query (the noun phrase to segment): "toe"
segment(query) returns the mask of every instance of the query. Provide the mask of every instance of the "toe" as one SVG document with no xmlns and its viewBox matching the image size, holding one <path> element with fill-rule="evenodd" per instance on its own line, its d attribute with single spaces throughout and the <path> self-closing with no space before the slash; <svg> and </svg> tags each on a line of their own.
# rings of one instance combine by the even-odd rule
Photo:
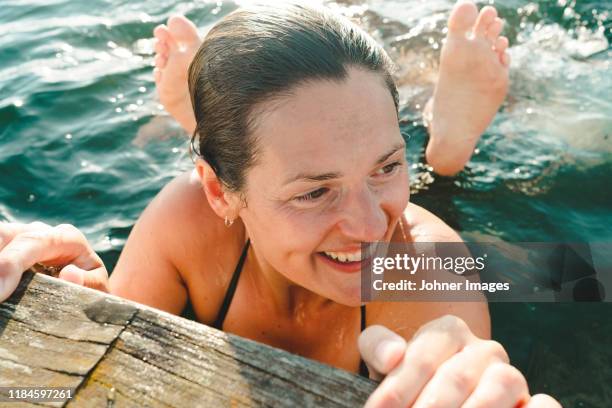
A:
<svg viewBox="0 0 612 408">
<path fill-rule="evenodd" d="M 495 51 L 499 53 L 501 57 L 506 50 L 508 46 L 509 43 L 507 38 L 502 36 L 498 37 L 494 44 Z"/>
<path fill-rule="evenodd" d="M 460 33 L 462 34 L 472 29 L 477 17 L 478 13 L 477 7 L 470 1 L 459 1 L 454 7 L 448 21 L 448 28 L 451 33 Z"/>
<path fill-rule="evenodd" d="M 503 28 L 504 23 L 503 20 L 498 17 L 488 26 L 486 33 L 486 37 L 491 43 L 492 44 L 496 44 L 496 41 L 500 34 Z"/>
<path fill-rule="evenodd" d="M 505 67 L 509 67 L 510 63 L 510 55 L 506 52 L 504 52 L 501 57 L 501 61 L 502 63 Z"/>
<path fill-rule="evenodd" d="M 169 50 L 168 43 L 164 41 L 157 40 L 155 44 L 155 52 L 156 54 L 160 54 L 166 58 L 167 58 Z"/>
<path fill-rule="evenodd" d="M 176 45 L 174 40 L 167 26 L 162 24 L 157 26 L 154 30 L 154 35 L 157 40 L 157 43 L 160 44 L 160 43 L 164 44 L 167 49 Z"/>
<path fill-rule="evenodd" d="M 169 18 L 168 23 L 168 28 L 171 34 L 175 40 L 188 46 L 199 42 L 199 37 L 197 29 L 195 25 L 189 20 L 185 17 L 181 15 L 176 15 Z"/>
<path fill-rule="evenodd" d="M 161 69 L 165 68 L 165 67 L 167 63 L 167 57 L 165 57 L 161 54 L 157 54 L 155 57 L 155 67 Z"/>
<path fill-rule="evenodd" d="M 162 79 L 162 70 L 158 68 L 155 68 L 153 71 L 155 83 L 157 83 L 156 84 L 158 88 L 160 84 Z"/>
<path fill-rule="evenodd" d="M 473 32 L 475 36 L 482 37 L 486 34 L 488 27 L 494 22 L 497 17 L 497 13 L 496 9 L 490 6 L 485 6 L 480 12 L 477 19 Z"/>
<path fill-rule="evenodd" d="M 159 40 L 157 41 L 167 42 L 170 38 L 170 34 L 167 26 L 163 24 L 156 26 L 153 32 L 154 36 Z"/>
</svg>

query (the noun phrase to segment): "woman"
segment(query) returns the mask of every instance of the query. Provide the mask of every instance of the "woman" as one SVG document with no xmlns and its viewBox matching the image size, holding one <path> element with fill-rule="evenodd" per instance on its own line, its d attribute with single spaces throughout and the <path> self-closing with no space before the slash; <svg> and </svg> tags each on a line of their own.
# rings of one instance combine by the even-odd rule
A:
<svg viewBox="0 0 612 408">
<path fill-rule="evenodd" d="M 22 272 L 37 262 L 63 267 L 59 277 L 178 314 L 190 299 L 198 320 L 218 328 L 351 371 L 365 373 L 367 364 L 371 378 L 385 378 L 369 399 L 368 406 L 559 406 L 552 398 L 542 395 L 530 397 L 523 375 L 508 364 L 508 357 L 500 345 L 490 340 L 489 316 L 485 303 L 372 303 L 360 308 L 361 242 L 459 241 L 458 235 L 435 216 L 410 203 L 404 142 L 398 127 L 398 94 L 390 74 L 390 61 L 382 49 L 360 29 L 325 10 L 289 5 L 281 7 L 256 7 L 233 12 L 211 29 L 189 67 L 189 93 L 195 116 L 194 143 L 198 157 L 194 171 L 176 178 L 153 200 L 136 223 L 110 280 L 103 264 L 77 229 L 66 225 L 51 227 L 41 224 L 5 224 L 0 227 L 0 269 L 2 286 L 0 300 L 14 290 Z M 504 53 L 487 39 L 487 27 L 496 22 L 490 7 L 479 15 L 473 3 L 460 3 L 452 13 L 448 45 L 461 48 L 467 31 L 471 28 L 499 66 L 504 67 Z M 432 157 L 440 158 L 442 146 L 465 143 L 435 134 L 445 128 L 435 117 L 449 109 L 452 93 L 442 74 L 433 104 Z M 459 118 L 456 122 L 469 136 L 480 124 Z"/>
</svg>

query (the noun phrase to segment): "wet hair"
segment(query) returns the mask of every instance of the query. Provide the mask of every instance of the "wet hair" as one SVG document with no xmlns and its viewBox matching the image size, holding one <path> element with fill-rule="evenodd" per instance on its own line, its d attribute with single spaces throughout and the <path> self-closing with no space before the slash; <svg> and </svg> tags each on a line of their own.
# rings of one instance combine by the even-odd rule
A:
<svg viewBox="0 0 612 408">
<path fill-rule="evenodd" d="M 240 192 L 244 188 L 246 171 L 256 162 L 257 146 L 253 133 L 259 116 L 272 106 L 266 102 L 284 100 L 299 85 L 318 80 L 341 82 L 349 77 L 347 68 L 354 67 L 380 73 L 393 98 L 397 114 L 399 101 L 398 92 L 392 77 L 393 63 L 384 50 L 367 33 L 347 19 L 327 9 L 293 3 L 279 6 L 261 5 L 237 9 L 218 22 L 208 33 L 189 67 L 189 89 L 196 120 L 196 128 L 192 137 L 192 150 L 209 164 L 225 187 L 231 191 Z"/>
</svg>

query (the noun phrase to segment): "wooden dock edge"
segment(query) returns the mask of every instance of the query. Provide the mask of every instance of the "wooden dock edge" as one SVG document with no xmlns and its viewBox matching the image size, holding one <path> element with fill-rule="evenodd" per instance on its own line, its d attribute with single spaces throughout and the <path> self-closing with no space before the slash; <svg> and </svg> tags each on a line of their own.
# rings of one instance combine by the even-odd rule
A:
<svg viewBox="0 0 612 408">
<path fill-rule="evenodd" d="M 15 293 L 0 305 L 0 387 L 70 387 L 75 390 L 73 398 L 65 402 L 8 403 L 17 406 L 156 407 L 296 407 L 361 407 L 377 384 L 360 376 L 246 339 L 146 306 L 38 273 L 25 272 Z"/>
</svg>

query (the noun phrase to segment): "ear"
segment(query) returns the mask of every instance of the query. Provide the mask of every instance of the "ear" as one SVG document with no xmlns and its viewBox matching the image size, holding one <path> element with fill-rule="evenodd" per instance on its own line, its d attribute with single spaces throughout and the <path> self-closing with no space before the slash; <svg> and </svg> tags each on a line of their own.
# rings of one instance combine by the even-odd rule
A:
<svg viewBox="0 0 612 408">
<path fill-rule="evenodd" d="M 232 220 L 236 218 L 238 211 L 236 207 L 237 200 L 233 193 L 226 191 L 223 184 L 209 164 L 205 160 L 198 158 L 195 164 L 196 170 L 210 206 L 213 210 L 220 218 L 224 219 L 227 217 Z"/>
</svg>

